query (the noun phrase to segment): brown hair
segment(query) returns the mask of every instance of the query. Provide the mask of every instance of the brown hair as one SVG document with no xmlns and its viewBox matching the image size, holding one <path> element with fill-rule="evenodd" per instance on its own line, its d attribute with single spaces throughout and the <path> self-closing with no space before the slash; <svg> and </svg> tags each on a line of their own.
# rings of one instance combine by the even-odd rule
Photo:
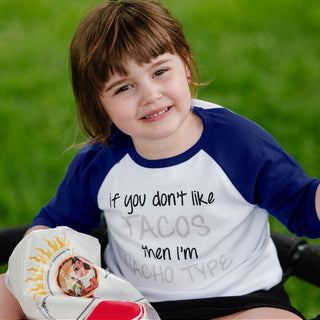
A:
<svg viewBox="0 0 320 320">
<path fill-rule="evenodd" d="M 114 0 L 112 1 L 105 1 L 93 7 L 80 23 L 73 38 L 70 49 L 70 59 L 72 82 L 77 108 L 79 121 L 84 131 L 90 139 L 90 142 L 100 142 L 108 145 L 110 134 L 110 119 L 101 104 L 99 97 L 106 81 L 115 73 L 126 74 L 125 62 L 129 57 L 139 64 L 148 63 L 154 58 L 165 53 L 177 54 L 191 70 L 191 90 L 194 95 L 194 77 L 193 68 L 196 72 L 198 81 L 199 77 L 197 67 L 192 57 L 190 48 L 184 36 L 181 23 L 175 19 L 160 0 Z"/>
</svg>

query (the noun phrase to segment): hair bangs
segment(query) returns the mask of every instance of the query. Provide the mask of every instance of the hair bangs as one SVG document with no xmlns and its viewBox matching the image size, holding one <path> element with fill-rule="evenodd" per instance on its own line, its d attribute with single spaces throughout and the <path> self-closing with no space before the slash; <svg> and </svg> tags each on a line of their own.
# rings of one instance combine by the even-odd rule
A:
<svg viewBox="0 0 320 320">
<path fill-rule="evenodd" d="M 109 77 L 117 73 L 123 75 L 127 75 L 126 64 L 127 66 L 128 61 L 132 60 L 139 65 L 150 62 L 154 58 L 165 53 L 177 53 L 173 44 L 173 40 L 166 30 L 159 29 L 159 26 L 154 24 L 149 23 L 147 24 L 139 19 L 135 19 L 131 16 L 126 16 L 126 18 L 121 19 L 119 18 L 113 29 L 109 33 L 104 43 L 106 44 L 110 43 L 109 38 L 113 39 L 111 45 L 107 45 L 105 50 L 103 52 L 104 57 L 99 59 L 99 64 L 105 68 L 103 71 L 104 77 L 104 82 L 108 81 Z"/>
</svg>

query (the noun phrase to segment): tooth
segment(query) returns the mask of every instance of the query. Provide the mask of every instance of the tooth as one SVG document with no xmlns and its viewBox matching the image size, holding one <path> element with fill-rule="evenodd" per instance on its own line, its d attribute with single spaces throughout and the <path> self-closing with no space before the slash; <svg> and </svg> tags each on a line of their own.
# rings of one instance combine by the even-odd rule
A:
<svg viewBox="0 0 320 320">
<path fill-rule="evenodd" d="M 165 109 L 159 112 L 149 116 L 148 116 L 144 118 L 149 119 L 162 114 L 162 113 L 166 113 L 164 112 L 168 111 L 168 108 L 165 108 Z"/>
</svg>

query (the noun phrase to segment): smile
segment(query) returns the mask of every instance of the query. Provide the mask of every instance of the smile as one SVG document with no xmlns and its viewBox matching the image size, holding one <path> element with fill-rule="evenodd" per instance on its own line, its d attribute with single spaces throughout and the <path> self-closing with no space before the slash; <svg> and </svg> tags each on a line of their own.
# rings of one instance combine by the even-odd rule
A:
<svg viewBox="0 0 320 320">
<path fill-rule="evenodd" d="M 144 119 L 149 119 L 159 116 L 164 113 L 168 111 L 169 111 L 170 107 L 168 107 L 158 112 L 151 115 L 149 115 L 143 118 Z"/>
</svg>

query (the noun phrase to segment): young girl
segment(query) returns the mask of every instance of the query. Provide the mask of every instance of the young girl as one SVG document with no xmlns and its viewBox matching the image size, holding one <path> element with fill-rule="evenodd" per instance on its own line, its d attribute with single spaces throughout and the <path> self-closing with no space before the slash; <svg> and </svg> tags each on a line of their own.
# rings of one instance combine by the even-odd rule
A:
<svg viewBox="0 0 320 320">
<path fill-rule="evenodd" d="M 116 274 L 131 282 L 153 305 L 162 319 L 263 318 L 277 318 L 298 319 L 303 317 L 290 303 L 281 283 L 282 272 L 274 244 L 270 237 L 268 214 L 275 216 L 293 233 L 314 238 L 320 236 L 320 191 L 318 179 L 308 177 L 295 160 L 284 151 L 268 133 L 252 122 L 220 106 L 199 100 L 193 100 L 196 67 L 179 22 L 173 18 L 161 2 L 154 0 L 104 1 L 89 12 L 80 24 L 71 44 L 71 66 L 73 87 L 80 121 L 89 138 L 87 145 L 75 157 L 55 196 L 34 219 L 31 230 L 65 225 L 87 234 L 99 225 L 102 211 L 107 222 L 109 241 L 105 256 L 109 268 Z M 23 318 L 23 313 L 12 295 L 2 294 L 0 306 L 9 306 L 0 317 Z M 5 290 L 2 276 L 1 287 Z"/>
</svg>

